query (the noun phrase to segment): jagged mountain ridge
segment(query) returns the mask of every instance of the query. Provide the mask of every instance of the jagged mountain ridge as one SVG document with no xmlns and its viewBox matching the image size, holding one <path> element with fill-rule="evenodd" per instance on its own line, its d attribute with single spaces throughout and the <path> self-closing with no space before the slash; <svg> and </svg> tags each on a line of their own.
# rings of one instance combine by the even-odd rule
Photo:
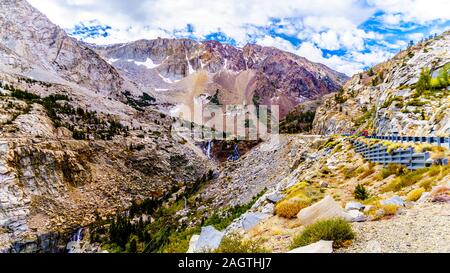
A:
<svg viewBox="0 0 450 273">
<path fill-rule="evenodd" d="M 219 99 L 226 104 L 258 103 L 268 105 L 280 104 L 280 111 L 282 118 L 296 106 L 303 101 L 317 98 L 334 91 L 338 90 L 348 77 L 321 64 L 311 62 L 302 57 L 270 47 L 264 47 L 253 44 L 248 44 L 242 48 L 238 48 L 215 41 L 198 42 L 188 39 L 158 39 L 152 40 L 140 40 L 124 44 L 92 47 L 98 52 L 125 76 L 140 84 L 143 89 L 152 91 L 169 100 L 173 97 L 173 92 L 185 88 L 186 78 L 195 78 L 190 76 L 200 71 L 206 71 L 208 76 L 208 82 L 205 86 L 205 93 L 212 95 L 219 89 Z"/>
</svg>

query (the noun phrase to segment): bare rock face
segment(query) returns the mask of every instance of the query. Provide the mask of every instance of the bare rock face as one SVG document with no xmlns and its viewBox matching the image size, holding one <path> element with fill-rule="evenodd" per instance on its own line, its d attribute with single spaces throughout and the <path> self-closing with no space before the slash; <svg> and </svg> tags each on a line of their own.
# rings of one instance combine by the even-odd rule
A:
<svg viewBox="0 0 450 273">
<path fill-rule="evenodd" d="M 269 105 L 277 104 L 281 107 L 280 111 L 282 117 L 301 102 L 319 97 L 339 89 L 348 78 L 344 75 L 334 71 L 323 65 L 311 62 L 304 58 L 277 49 L 250 44 L 241 49 L 214 41 L 197 42 L 189 39 L 158 39 L 154 40 L 140 40 L 132 43 L 92 47 L 124 75 L 146 88 L 152 89 L 162 96 L 175 90 L 182 89 L 189 76 L 199 71 L 207 71 L 210 81 L 204 92 L 213 95 L 219 90 L 219 100 L 224 103 L 255 103 Z"/>
<path fill-rule="evenodd" d="M 343 218 L 346 220 L 351 221 L 352 217 L 344 211 L 341 207 L 332 197 L 328 195 L 320 201 L 300 211 L 297 216 L 300 220 L 302 224 L 306 226 L 314 223 L 320 220 L 325 220 L 333 218 Z"/>
<path fill-rule="evenodd" d="M 354 75 L 344 86 L 342 93 L 325 96 L 322 105 L 318 108 L 313 125 L 313 133 L 320 134 L 348 133 L 365 130 L 380 135 L 386 135 L 394 133 L 407 136 L 450 136 L 450 116 L 449 87 L 444 87 L 421 94 L 417 93 L 414 84 L 418 81 L 422 68 L 428 68 L 432 77 L 436 77 L 445 64 L 450 63 L 450 32 L 446 31 L 441 35 L 418 44 L 402 51 L 389 60 L 374 66 L 371 70 Z"/>
<path fill-rule="evenodd" d="M 100 57 L 91 49 L 69 36 L 61 29 L 49 21 L 45 16 L 30 5 L 24 0 L 5 0 L 0 3 L 0 27 L 2 31 L 0 35 L 0 55 L 7 54 L 5 62 L 11 68 L 19 67 L 27 70 L 19 72 L 44 80 L 55 80 L 48 74 L 54 74 L 55 78 L 59 76 L 65 80 L 70 81 L 105 95 L 116 94 L 124 85 L 124 81 L 115 69 Z"/>
<path fill-rule="evenodd" d="M 198 238 L 194 248 L 193 251 L 196 253 L 202 252 L 213 251 L 219 247 L 221 242 L 224 235 L 224 232 L 219 231 L 217 230 L 212 226 L 205 226 L 207 227 L 202 227 L 201 232 Z M 194 239 L 195 241 L 195 236 Z"/>
</svg>

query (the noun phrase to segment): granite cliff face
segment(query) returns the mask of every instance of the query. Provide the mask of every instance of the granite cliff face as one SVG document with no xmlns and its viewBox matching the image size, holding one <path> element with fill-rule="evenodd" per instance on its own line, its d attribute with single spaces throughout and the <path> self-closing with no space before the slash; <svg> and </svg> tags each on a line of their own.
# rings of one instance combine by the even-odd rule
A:
<svg viewBox="0 0 450 273">
<path fill-rule="evenodd" d="M 101 58 L 92 50 L 68 35 L 60 28 L 52 23 L 42 14 L 25 1 L 15 0 L 5 0 L 0 3 L 0 26 L 2 30 L 0 37 L 2 66 L 7 65 L 12 68 L 18 68 L 17 72 L 28 75 L 36 79 L 47 81 L 54 81 L 57 77 L 72 82 L 104 95 L 111 95 L 117 93 L 127 84 L 114 68 Z"/>
<path fill-rule="evenodd" d="M 128 208 L 132 201 L 148 198 L 162 201 L 181 195 L 191 187 L 196 180 L 213 168 L 200 150 L 172 132 L 170 126 L 173 119 L 149 107 L 141 112 L 120 101 L 121 95 L 125 90 L 139 94 L 137 87 L 124 78 L 94 51 L 69 36 L 26 2 L 18 0 L 0 2 L 0 140 L 0 252 L 38 252 L 63 251 L 72 232 L 78 228 L 109 217 Z M 143 101 L 136 101 L 147 106 Z"/>
<path fill-rule="evenodd" d="M 196 80 L 194 75 L 203 71 L 207 72 L 208 82 L 204 86 L 202 92 L 213 95 L 217 92 L 220 102 L 227 104 L 261 104 L 270 105 L 279 104 L 282 117 L 301 102 L 320 97 L 333 91 L 337 91 L 348 78 L 344 75 L 332 70 L 321 64 L 313 63 L 301 57 L 273 48 L 249 44 L 242 48 L 237 48 L 214 41 L 197 42 L 189 39 L 158 39 L 154 40 L 141 40 L 129 43 L 100 47 L 95 45 L 93 48 L 124 75 L 139 84 L 145 90 L 153 91 L 161 97 L 166 97 L 169 101 L 175 91 L 185 92 L 186 84 Z"/>
<path fill-rule="evenodd" d="M 315 118 L 313 132 L 319 134 L 348 133 L 367 129 L 371 132 L 382 135 L 397 133 L 401 135 L 424 136 L 450 136 L 450 102 L 448 82 L 443 84 L 432 86 L 428 82 L 424 90 L 418 90 L 417 85 L 422 69 L 429 69 L 428 75 L 432 83 L 439 82 L 438 76 L 444 69 L 449 70 L 446 64 L 450 63 L 450 32 L 446 32 L 441 35 L 427 40 L 411 47 L 399 53 L 390 60 L 380 64 L 365 72 L 355 75 L 344 86 L 342 92 L 324 97 L 322 106 L 318 110 Z"/>
</svg>

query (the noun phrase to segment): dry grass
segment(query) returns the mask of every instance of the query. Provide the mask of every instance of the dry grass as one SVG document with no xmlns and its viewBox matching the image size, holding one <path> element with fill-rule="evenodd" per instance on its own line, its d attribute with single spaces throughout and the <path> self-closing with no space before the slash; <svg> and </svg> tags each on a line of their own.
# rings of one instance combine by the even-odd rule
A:
<svg viewBox="0 0 450 273">
<path fill-rule="evenodd" d="M 441 180 L 445 177 L 450 174 L 450 165 L 445 166 L 441 166 L 433 165 L 434 166 L 430 167 L 428 173 L 426 174 L 426 178 L 421 181 L 420 180 L 419 186 L 425 188 L 425 190 L 429 191 L 432 187 L 436 185 L 438 180 L 439 181 Z"/>
<path fill-rule="evenodd" d="M 361 180 L 362 180 L 371 175 L 375 173 L 375 169 L 374 168 L 375 164 L 370 162 L 368 168 L 367 168 L 359 175 L 358 179 Z"/>
<path fill-rule="evenodd" d="M 424 191 L 425 193 L 425 189 L 421 187 L 413 190 L 408 193 L 406 199 L 409 201 L 417 201 L 421 196 Z"/>
<path fill-rule="evenodd" d="M 427 171 L 428 171 L 428 167 L 423 169 L 419 169 L 414 171 L 409 171 L 404 174 L 397 177 L 388 184 L 381 189 L 381 192 L 389 192 L 391 191 L 396 192 L 400 190 L 405 187 L 413 185 L 422 179 Z"/>
<path fill-rule="evenodd" d="M 222 240 L 219 247 L 213 253 L 266 253 L 271 252 L 267 248 L 263 247 L 264 241 L 261 239 L 254 240 L 244 239 L 242 235 L 236 233 L 225 236 Z"/>
<path fill-rule="evenodd" d="M 385 216 L 394 215 L 396 214 L 399 208 L 399 206 L 394 204 L 384 204 L 386 205 L 382 205 L 382 209 L 384 210 L 384 214 Z"/>
<path fill-rule="evenodd" d="M 388 216 L 395 215 L 400 207 L 397 205 L 391 204 L 381 205 L 381 203 L 377 200 L 372 202 L 371 201 L 372 208 L 366 213 L 371 216 L 373 220 L 379 220 L 386 216 Z M 379 211 L 382 210 L 382 215 L 377 212 Z"/>
<path fill-rule="evenodd" d="M 311 199 L 307 198 L 296 197 L 289 199 L 280 201 L 276 206 L 275 208 L 275 212 L 278 216 L 290 219 L 295 218 L 299 211 L 304 208 L 309 206 L 311 203 Z"/>
</svg>

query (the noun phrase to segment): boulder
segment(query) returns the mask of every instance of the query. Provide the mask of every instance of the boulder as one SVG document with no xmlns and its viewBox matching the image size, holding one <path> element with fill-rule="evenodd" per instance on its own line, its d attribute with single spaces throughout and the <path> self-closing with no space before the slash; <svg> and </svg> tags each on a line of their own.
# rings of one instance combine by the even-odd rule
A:
<svg viewBox="0 0 450 273">
<path fill-rule="evenodd" d="M 264 214 L 273 215 L 274 213 L 274 207 L 275 207 L 273 203 L 268 203 L 270 204 L 266 204 L 261 211 Z"/>
<path fill-rule="evenodd" d="M 324 182 L 323 181 L 320 185 L 321 188 L 327 188 L 328 187 L 328 183 Z"/>
<path fill-rule="evenodd" d="M 352 217 L 351 220 L 353 222 L 363 222 L 367 220 L 366 216 L 361 212 L 358 210 L 351 210 L 346 213 Z"/>
<path fill-rule="evenodd" d="M 450 203 L 450 195 L 448 194 L 441 194 L 434 196 L 432 200 L 432 202 L 439 202 Z"/>
<path fill-rule="evenodd" d="M 255 226 L 270 215 L 262 213 L 252 213 L 254 212 L 245 214 L 242 220 L 242 226 L 246 231 L 250 229 Z"/>
<path fill-rule="evenodd" d="M 332 245 L 333 241 L 329 241 L 321 240 L 317 242 L 306 246 L 296 248 L 286 253 L 332 253 L 333 251 Z"/>
<path fill-rule="evenodd" d="M 381 206 L 382 205 L 386 205 L 390 204 L 400 206 L 404 206 L 404 201 L 401 197 L 397 196 L 396 196 L 380 201 Z"/>
<path fill-rule="evenodd" d="M 430 196 L 430 192 L 423 192 L 420 197 L 416 202 L 418 203 L 422 203 L 426 202 L 429 196 Z"/>
<path fill-rule="evenodd" d="M 447 194 L 450 193 L 450 186 L 442 185 L 438 186 L 434 186 L 431 191 L 431 196 L 433 197 L 437 195 L 443 194 Z"/>
<path fill-rule="evenodd" d="M 201 232 L 198 239 L 194 249 L 196 253 L 201 252 L 213 251 L 214 250 L 218 248 L 224 235 L 224 233 L 217 230 L 212 226 L 201 227 Z"/>
<path fill-rule="evenodd" d="M 366 207 L 362 204 L 358 202 L 354 201 L 350 201 L 349 203 L 348 201 L 345 207 L 345 210 L 349 211 L 350 210 L 360 210 L 365 208 Z"/>
<path fill-rule="evenodd" d="M 279 193 L 273 193 L 269 195 L 265 198 L 270 202 L 275 203 L 279 201 L 284 198 L 284 195 L 283 195 Z"/>
<path fill-rule="evenodd" d="M 366 207 L 362 210 L 365 212 L 368 212 L 375 206 L 371 205 L 369 205 L 365 206 Z"/>
<path fill-rule="evenodd" d="M 189 247 L 187 251 L 187 253 L 195 253 L 196 247 L 196 245 L 200 236 L 197 234 L 196 234 L 192 236 L 189 242 Z"/>
<path fill-rule="evenodd" d="M 308 207 L 301 210 L 297 215 L 302 225 L 309 225 L 319 220 L 323 220 L 328 219 L 340 217 L 348 221 L 352 221 L 352 217 L 344 211 L 341 207 L 332 197 L 328 195 L 318 202 Z"/>
</svg>

